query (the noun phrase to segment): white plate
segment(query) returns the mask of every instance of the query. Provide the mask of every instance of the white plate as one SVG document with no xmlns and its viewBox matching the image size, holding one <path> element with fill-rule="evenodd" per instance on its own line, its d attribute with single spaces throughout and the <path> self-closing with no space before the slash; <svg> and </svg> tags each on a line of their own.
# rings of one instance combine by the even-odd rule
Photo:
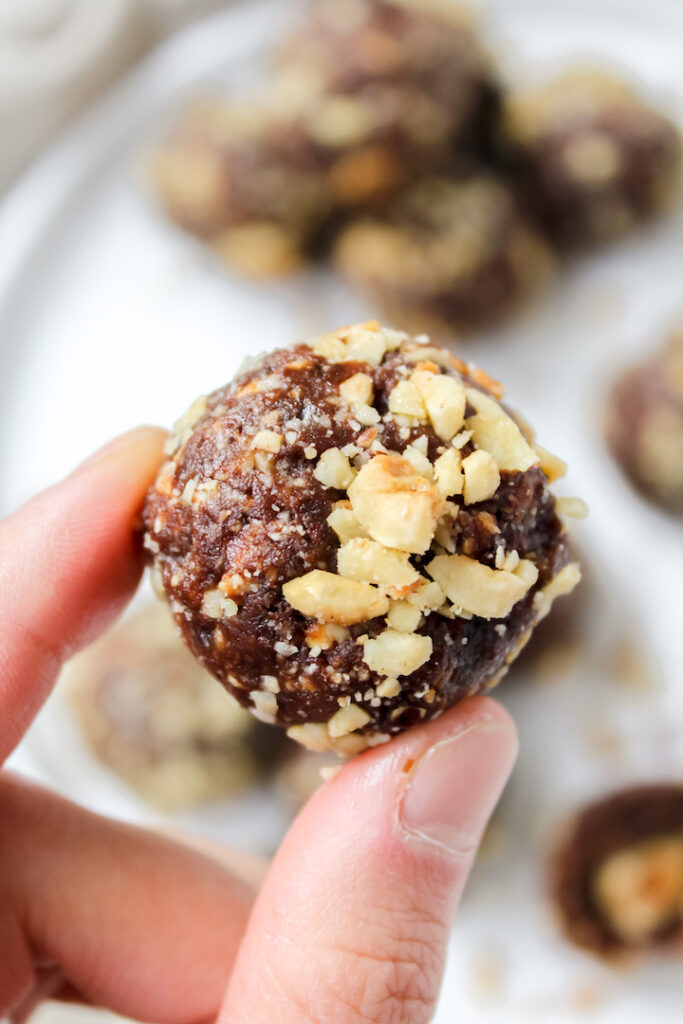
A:
<svg viewBox="0 0 683 1024">
<path fill-rule="evenodd" d="M 680 215 L 564 273 L 553 292 L 520 323 L 467 344 L 467 354 L 505 382 L 511 398 L 537 426 L 542 442 L 569 459 L 572 471 L 562 490 L 586 497 L 593 513 L 579 534 L 582 547 L 595 562 L 594 628 L 579 666 L 552 687 L 511 684 L 501 692 L 519 720 L 524 754 L 497 820 L 507 836 L 507 848 L 483 857 L 460 916 L 437 1022 L 577 1021 L 591 992 L 599 1001 L 594 1011 L 601 1021 L 623 1024 L 648 1019 L 667 1024 L 680 1020 L 680 968 L 658 965 L 630 975 L 614 975 L 566 946 L 553 930 L 543 901 L 543 846 L 537 826 L 600 789 L 629 779 L 681 772 L 680 630 L 683 553 L 680 526 L 634 496 L 604 453 L 599 434 L 600 401 L 606 383 L 619 366 L 656 341 L 679 309 L 683 222 Z M 276 285 L 251 285 L 224 274 L 202 251 L 162 223 L 135 187 L 135 161 L 154 127 L 193 83 L 219 78 L 244 83 L 269 39 L 276 36 L 289 9 L 278 0 L 253 0 L 189 29 L 154 54 L 33 169 L 0 207 L 0 513 L 7 512 L 114 434 L 140 421 L 171 422 L 193 397 L 227 380 L 245 354 L 279 345 L 369 313 L 362 302 L 320 271 Z M 484 11 L 492 39 L 512 74 L 528 74 L 580 56 L 626 66 L 672 110 L 683 107 L 683 10 L 675 0 L 494 0 Z M 97 771 L 70 736 L 58 698 L 52 699 L 18 752 L 15 763 L 89 804 L 138 820 L 149 820 L 144 809 Z M 644 651 L 656 650 L 660 690 L 636 698 L 612 681 L 604 655 L 635 623 L 642 631 Z M 483 959 L 495 955 L 507 963 L 507 981 L 486 994 L 472 986 Z M 240 814 L 193 818 L 193 827 L 231 837 L 245 818 Z M 271 800 L 248 811 L 269 824 L 253 841 L 263 843 L 282 826 Z M 617 753 L 607 756 L 595 737 L 602 723 Z"/>
</svg>

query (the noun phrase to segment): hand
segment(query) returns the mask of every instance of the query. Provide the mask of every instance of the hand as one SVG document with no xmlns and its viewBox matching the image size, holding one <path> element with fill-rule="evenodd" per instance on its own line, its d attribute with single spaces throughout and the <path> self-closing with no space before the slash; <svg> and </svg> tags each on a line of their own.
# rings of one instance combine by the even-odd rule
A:
<svg viewBox="0 0 683 1024">
<path fill-rule="evenodd" d="M 0 774 L 0 1013 L 19 1023 L 45 995 L 89 1002 L 144 1020 L 184 1024 L 213 1020 L 230 1024 L 419 1024 L 433 1015 L 445 958 L 449 926 L 483 830 L 517 756 L 514 726 L 500 706 L 488 698 L 476 698 L 380 747 L 356 757 L 318 791 L 297 818 L 256 895 L 216 858 L 158 835 L 97 816 L 6 771 Z M 144 427 L 116 441 L 0 525 L 0 757 L 7 758 L 47 696 L 63 661 L 107 626 L 133 593 L 141 571 L 141 558 L 133 527 L 142 499 L 160 461 L 163 432 Z"/>
</svg>

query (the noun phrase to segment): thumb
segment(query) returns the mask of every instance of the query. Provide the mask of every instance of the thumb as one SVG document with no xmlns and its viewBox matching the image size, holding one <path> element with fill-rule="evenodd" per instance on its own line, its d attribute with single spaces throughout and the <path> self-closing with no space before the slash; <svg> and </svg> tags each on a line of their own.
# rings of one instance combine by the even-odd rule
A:
<svg viewBox="0 0 683 1024">
<path fill-rule="evenodd" d="M 517 750 L 516 729 L 504 709 L 486 697 L 467 701 L 432 722 L 354 759 L 315 794 L 298 818 L 273 863 L 251 917 L 221 1014 L 222 1024 L 312 1024 L 315 1020 L 331 1024 L 418 1024 L 432 1019 L 446 954 L 449 925 L 483 831 L 513 765 Z"/>
</svg>

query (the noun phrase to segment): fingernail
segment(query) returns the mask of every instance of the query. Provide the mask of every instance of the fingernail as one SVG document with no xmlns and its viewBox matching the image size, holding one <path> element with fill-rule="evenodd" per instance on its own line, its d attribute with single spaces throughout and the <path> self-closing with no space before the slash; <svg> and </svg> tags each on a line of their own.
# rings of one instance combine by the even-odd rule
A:
<svg viewBox="0 0 683 1024">
<path fill-rule="evenodd" d="M 115 438 L 93 453 L 80 463 L 74 472 L 78 473 L 84 469 L 88 469 L 100 462 L 107 459 L 123 450 L 144 442 L 151 438 L 159 437 L 162 433 L 161 428 L 145 425 L 133 429 Z"/>
<path fill-rule="evenodd" d="M 425 753 L 414 767 L 399 810 L 399 819 L 403 829 L 413 836 L 430 843 L 452 854 L 467 855 L 475 851 L 491 814 L 507 781 L 517 755 L 517 741 L 514 728 L 507 723 L 479 722 L 438 742 Z"/>
</svg>

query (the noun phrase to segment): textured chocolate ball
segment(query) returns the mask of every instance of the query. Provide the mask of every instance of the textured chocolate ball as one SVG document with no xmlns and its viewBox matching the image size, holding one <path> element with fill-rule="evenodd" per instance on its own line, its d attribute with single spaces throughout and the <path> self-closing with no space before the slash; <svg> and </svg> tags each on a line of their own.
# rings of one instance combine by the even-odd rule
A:
<svg viewBox="0 0 683 1024">
<path fill-rule="evenodd" d="M 549 247 L 518 209 L 514 196 L 504 184 L 486 172 L 470 171 L 451 179 L 426 179 L 403 193 L 381 215 L 354 220 L 341 234 L 335 248 L 335 260 L 341 272 L 371 298 L 393 322 L 408 330 L 420 325 L 435 334 L 462 333 L 505 319 L 547 280 L 554 262 Z"/>
<path fill-rule="evenodd" d="M 639 365 L 626 372 L 615 384 L 607 401 L 605 423 L 606 437 L 612 453 L 636 488 L 646 497 L 675 513 L 683 514 L 683 332 L 676 332 L 666 345 Z"/>
<path fill-rule="evenodd" d="M 614 240 L 665 208 L 672 200 L 679 177 L 681 150 L 679 133 L 672 123 L 652 108 L 617 77 L 585 69 L 575 69 L 537 88 L 510 94 L 504 103 L 503 146 L 532 208 L 536 210 L 550 235 L 562 246 L 579 248 Z"/>
<path fill-rule="evenodd" d="M 343 170 L 353 177 L 353 166 L 372 157 L 394 175 L 419 166 L 423 171 L 448 162 L 455 149 L 479 150 L 488 144 L 499 109 L 499 88 L 470 10 L 455 3 L 438 0 L 351 0 L 342 4 L 335 0 L 322 0 L 310 8 L 305 23 L 279 46 L 278 72 L 302 82 L 308 92 L 321 95 L 330 105 L 323 126 L 331 133 L 349 129 L 349 155 L 337 176 L 344 194 Z M 364 137 L 357 131 L 360 125 L 367 125 Z"/>
<path fill-rule="evenodd" d="M 552 895 L 564 929 L 569 939 L 577 945 L 603 956 L 612 957 L 629 952 L 679 943 L 683 938 L 683 785 L 661 784 L 624 789 L 584 808 L 572 823 L 554 857 L 552 868 Z"/>
<path fill-rule="evenodd" d="M 474 30 L 459 9 L 433 1 L 411 5 L 399 0 L 358 0 L 340 5 L 336 0 L 316 5 L 301 30 L 282 47 L 276 75 L 264 88 L 242 100 L 217 96 L 184 112 L 157 147 L 150 162 L 152 184 L 171 219 L 209 244 L 236 270 L 256 276 L 273 276 L 291 271 L 323 248 L 335 223 L 350 210 L 363 209 L 383 201 L 424 170 L 450 165 L 455 146 L 480 148 L 490 135 L 498 94 Z"/>
<path fill-rule="evenodd" d="M 485 374 L 438 348 L 371 322 L 264 356 L 226 386 L 197 401 L 178 424 L 164 463 L 144 505 L 145 545 L 157 580 L 194 655 L 247 707 L 313 749 L 353 753 L 435 715 L 462 698 L 486 690 L 499 679 L 555 596 L 570 591 L 579 578 L 548 482 L 560 462 L 535 447 L 500 401 L 501 388 Z"/>
<path fill-rule="evenodd" d="M 286 98 L 269 92 L 242 104 L 218 97 L 196 104 L 183 113 L 157 146 L 149 162 L 152 185 L 173 222 L 211 246 L 218 255 L 238 271 L 254 277 L 278 276 L 298 268 L 307 257 L 330 211 L 323 163 Z"/>
<path fill-rule="evenodd" d="M 277 734 L 246 713 L 217 686 L 183 645 L 166 608 L 156 604 L 131 616 L 70 663 L 64 681 L 77 719 L 87 743 L 106 767 L 119 776 L 152 805 L 166 811 L 177 811 L 211 800 L 240 793 L 267 776 L 281 760 L 284 746 Z"/>
</svg>

